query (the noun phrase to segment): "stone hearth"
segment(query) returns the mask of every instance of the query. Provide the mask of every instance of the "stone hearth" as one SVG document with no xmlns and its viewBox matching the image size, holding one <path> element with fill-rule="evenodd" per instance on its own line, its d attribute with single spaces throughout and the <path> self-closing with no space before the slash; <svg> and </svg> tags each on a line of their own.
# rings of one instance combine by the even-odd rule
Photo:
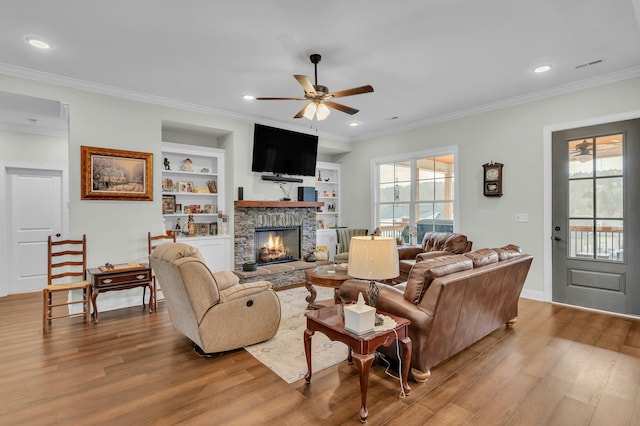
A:
<svg viewBox="0 0 640 426">
<path fill-rule="evenodd" d="M 287 267 L 287 263 L 282 264 L 277 273 L 263 269 L 249 274 L 241 273 L 243 263 L 255 261 L 255 227 L 301 226 L 301 256 L 305 256 L 315 250 L 316 244 L 316 208 L 324 203 L 314 202 L 274 201 L 236 201 L 234 211 L 234 267 L 243 282 L 253 281 L 264 279 L 271 281 L 275 287 L 285 286 L 304 281 L 304 265 L 299 265 Z M 313 267 L 316 263 L 308 263 L 309 267 Z"/>
</svg>

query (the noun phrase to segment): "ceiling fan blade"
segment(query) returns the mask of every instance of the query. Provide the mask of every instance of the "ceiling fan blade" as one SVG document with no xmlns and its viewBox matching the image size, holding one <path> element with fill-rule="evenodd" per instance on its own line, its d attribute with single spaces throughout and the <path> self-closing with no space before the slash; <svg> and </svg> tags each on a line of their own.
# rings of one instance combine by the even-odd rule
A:
<svg viewBox="0 0 640 426">
<path fill-rule="evenodd" d="M 329 101 L 324 101 L 323 103 L 329 107 L 330 107 L 348 114 L 353 115 L 360 111 L 359 110 L 348 106 Z"/>
<path fill-rule="evenodd" d="M 256 97 L 256 100 L 307 100 L 304 98 L 292 98 L 278 97 Z"/>
<path fill-rule="evenodd" d="M 364 86 L 358 87 L 350 89 L 333 92 L 327 96 L 335 98 L 356 95 L 365 93 L 369 93 L 375 91 L 371 85 L 366 85 Z"/>
<path fill-rule="evenodd" d="M 311 83 L 307 76 L 303 75 L 294 75 L 294 77 L 299 83 L 303 88 L 307 94 L 314 96 L 318 96 L 314 87 Z"/>
<path fill-rule="evenodd" d="M 308 105 L 308 104 L 304 106 L 293 118 L 302 118 L 304 115 L 306 109 Z"/>
</svg>

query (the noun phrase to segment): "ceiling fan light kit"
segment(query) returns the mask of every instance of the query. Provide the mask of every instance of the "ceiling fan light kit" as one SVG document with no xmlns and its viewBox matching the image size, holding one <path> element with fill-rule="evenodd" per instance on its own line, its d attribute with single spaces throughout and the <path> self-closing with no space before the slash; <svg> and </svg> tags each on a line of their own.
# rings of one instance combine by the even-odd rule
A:
<svg viewBox="0 0 640 426">
<path fill-rule="evenodd" d="M 319 85 L 317 79 L 317 65 L 321 59 L 321 55 L 317 54 L 311 54 L 310 59 L 314 65 L 315 77 L 315 82 L 314 86 L 306 75 L 294 75 L 294 77 L 303 88 L 305 93 L 303 98 L 279 97 L 257 97 L 256 100 L 309 100 L 310 102 L 297 113 L 293 118 L 299 118 L 303 117 L 312 120 L 314 116 L 319 121 L 326 119 L 330 113 L 329 107 L 351 115 L 356 114 L 359 110 L 330 100 L 334 98 L 343 97 L 373 92 L 374 90 L 371 85 L 367 85 L 345 90 L 330 93 L 327 86 Z"/>
</svg>

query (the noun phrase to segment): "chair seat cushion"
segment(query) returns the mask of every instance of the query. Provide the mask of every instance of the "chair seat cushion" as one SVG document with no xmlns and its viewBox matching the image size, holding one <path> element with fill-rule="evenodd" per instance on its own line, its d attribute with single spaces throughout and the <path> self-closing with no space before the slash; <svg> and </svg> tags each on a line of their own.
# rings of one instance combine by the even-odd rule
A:
<svg viewBox="0 0 640 426">
<path fill-rule="evenodd" d="M 263 291 L 267 290 L 271 288 L 271 283 L 267 281 L 257 281 L 243 284 L 234 285 L 220 292 L 220 302 L 222 303 L 243 297 Z"/>
<path fill-rule="evenodd" d="M 84 288 L 91 285 L 88 281 L 78 281 L 78 282 L 58 284 L 49 285 L 44 288 L 44 290 L 49 292 L 56 291 L 67 291 Z"/>
</svg>

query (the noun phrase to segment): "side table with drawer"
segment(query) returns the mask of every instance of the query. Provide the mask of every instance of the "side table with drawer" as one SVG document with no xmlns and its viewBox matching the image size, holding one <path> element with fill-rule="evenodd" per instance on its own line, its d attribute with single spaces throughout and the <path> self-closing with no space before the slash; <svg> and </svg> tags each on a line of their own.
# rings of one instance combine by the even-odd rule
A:
<svg viewBox="0 0 640 426">
<path fill-rule="evenodd" d="M 137 266 L 131 267 L 127 265 L 115 265 L 114 269 L 96 268 L 92 268 L 88 270 L 92 277 L 92 301 L 95 323 L 99 322 L 99 314 L 96 301 L 98 294 L 103 292 L 128 289 L 139 287 L 144 287 L 145 293 L 148 286 L 150 295 L 149 300 L 149 310 L 151 313 L 154 305 L 152 286 L 152 273 L 149 264 L 141 264 Z M 143 294 L 143 308 L 144 306 L 144 292 Z"/>
</svg>

